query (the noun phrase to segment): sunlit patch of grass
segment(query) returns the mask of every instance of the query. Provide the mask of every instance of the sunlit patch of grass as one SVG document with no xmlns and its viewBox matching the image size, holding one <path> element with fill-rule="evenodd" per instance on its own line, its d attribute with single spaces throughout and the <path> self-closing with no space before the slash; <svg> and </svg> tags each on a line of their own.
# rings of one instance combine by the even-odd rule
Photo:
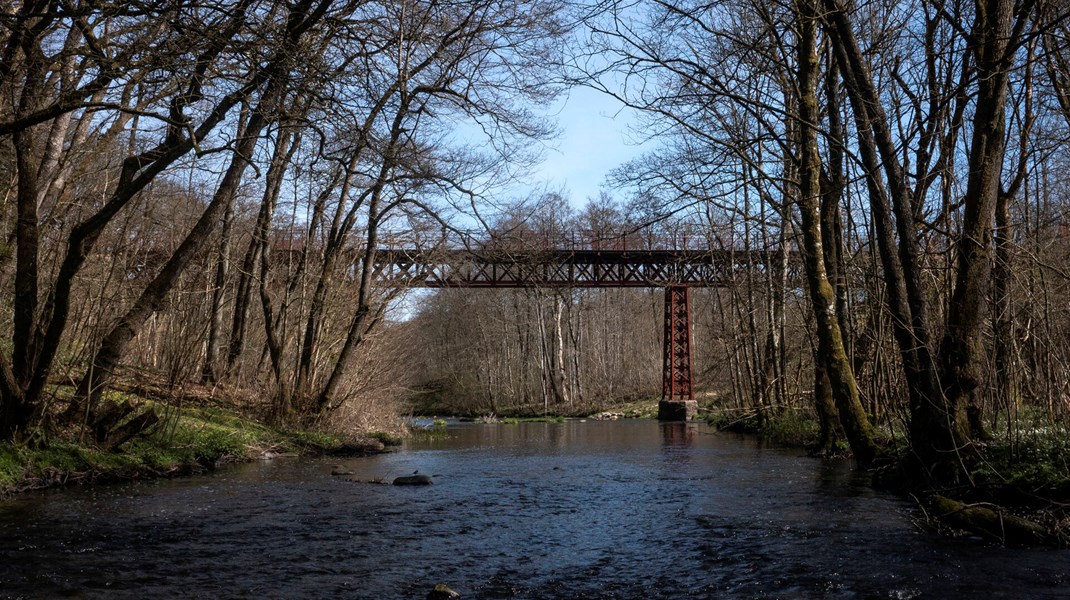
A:
<svg viewBox="0 0 1070 600">
<path fill-rule="evenodd" d="M 410 427 L 410 435 L 413 440 L 424 442 L 448 439 L 454 435 L 451 431 L 444 427 Z"/>
<path fill-rule="evenodd" d="M 318 432 L 281 430 L 219 408 L 178 408 L 162 405 L 155 405 L 162 420 L 151 430 L 126 443 L 117 451 L 104 451 L 81 441 L 78 432 L 42 437 L 24 445 L 0 444 L 0 493 L 47 487 L 59 484 L 100 479 L 114 480 L 185 473 L 211 468 L 220 463 L 249 460 L 270 451 L 276 454 L 321 454 L 343 449 L 344 443 L 339 436 Z M 153 405 L 148 401 L 140 401 L 143 406 Z"/>
<path fill-rule="evenodd" d="M 343 438 L 337 434 L 313 431 L 294 431 L 290 432 L 283 432 L 283 437 L 287 439 L 287 444 L 296 451 L 309 452 L 316 454 L 333 451 L 341 448 L 344 444 Z"/>
<path fill-rule="evenodd" d="M 403 443 L 403 439 L 400 435 L 384 431 L 375 431 L 368 434 L 369 438 L 379 441 L 385 446 L 399 446 Z"/>
<path fill-rule="evenodd" d="M 653 399 L 647 398 L 626 403 L 610 410 L 613 412 L 621 414 L 623 418 L 634 419 L 652 419 L 657 417 L 658 409 L 658 399 Z"/>
<path fill-rule="evenodd" d="M 527 417 L 523 418 L 511 417 L 501 419 L 500 422 L 504 424 L 535 423 L 562 423 L 566 421 L 566 418 L 562 416 L 547 416 L 543 417 Z"/>
</svg>

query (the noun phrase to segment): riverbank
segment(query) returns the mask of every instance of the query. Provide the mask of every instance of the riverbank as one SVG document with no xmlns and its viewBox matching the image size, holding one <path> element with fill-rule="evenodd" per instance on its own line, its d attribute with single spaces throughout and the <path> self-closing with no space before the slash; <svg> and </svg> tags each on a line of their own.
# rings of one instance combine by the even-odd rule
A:
<svg viewBox="0 0 1070 600">
<path fill-rule="evenodd" d="M 92 483 L 105 483 L 189 475 L 206 472 L 225 464 L 290 456 L 355 455 L 383 452 L 386 446 L 400 444 L 400 438 L 396 433 L 368 432 L 360 435 L 286 429 L 272 426 L 241 412 L 234 403 L 225 399 L 199 399 L 194 407 L 162 403 L 147 398 L 126 394 L 126 398 L 145 406 L 155 406 L 161 421 L 147 432 L 110 451 L 95 447 L 79 428 L 50 433 L 42 432 L 19 444 L 0 442 L 0 498 L 33 490 Z"/>
<path fill-rule="evenodd" d="M 996 436 L 977 444 L 977 453 L 969 473 L 970 483 L 955 489 L 923 490 L 904 488 L 895 470 L 910 449 L 904 436 L 885 427 L 877 427 L 877 441 L 884 455 L 883 466 L 872 472 L 875 486 L 913 497 L 922 510 L 921 520 L 928 527 L 943 534 L 976 536 L 988 541 L 1009 545 L 1045 545 L 1067 547 L 1070 542 L 1070 433 L 1024 419 L 1011 434 Z M 817 416 L 803 409 L 769 412 L 761 422 L 753 410 L 709 409 L 701 416 L 720 430 L 759 436 L 773 446 L 809 449 L 816 447 L 820 432 Z M 850 450 L 845 441 L 839 440 L 835 447 L 835 455 L 850 456 Z"/>
<path fill-rule="evenodd" d="M 617 418 L 640 419 L 656 419 L 658 410 L 659 398 L 642 398 L 616 403 L 581 403 L 548 407 L 532 405 L 498 406 L 491 410 L 477 409 L 466 409 L 444 402 L 425 402 L 415 403 L 409 409 L 413 416 L 432 418 L 442 416 L 468 421 L 501 422 L 524 422 L 572 419 L 604 419 L 608 420 Z"/>
<path fill-rule="evenodd" d="M 758 436 L 772 445 L 791 448 L 812 448 L 817 445 L 820 435 L 820 427 L 816 416 L 806 409 L 792 408 L 776 411 L 769 411 L 764 416 L 764 420 L 759 418 L 757 411 L 750 409 L 739 409 L 719 407 L 705 407 L 698 416 L 719 430 Z M 849 447 L 844 440 L 836 443 L 834 450 L 836 455 L 846 456 L 849 452 Z M 892 435 L 882 435 L 881 444 L 887 447 L 895 446 L 896 441 Z"/>
</svg>

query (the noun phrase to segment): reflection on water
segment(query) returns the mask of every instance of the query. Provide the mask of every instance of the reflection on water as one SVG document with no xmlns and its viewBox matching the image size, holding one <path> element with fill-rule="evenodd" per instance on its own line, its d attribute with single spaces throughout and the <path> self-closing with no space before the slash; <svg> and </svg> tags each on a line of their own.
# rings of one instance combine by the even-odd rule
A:
<svg viewBox="0 0 1070 600">
<path fill-rule="evenodd" d="M 672 422 L 670 423 L 659 423 L 662 435 L 662 443 L 665 448 L 679 448 L 688 449 L 694 444 L 695 436 L 698 426 L 696 423 Z M 686 452 L 683 454 L 690 454 Z"/>
<path fill-rule="evenodd" d="M 911 522 L 908 503 L 873 491 L 844 463 L 823 463 L 791 452 L 759 448 L 749 439 L 719 434 L 700 424 L 619 421 L 455 426 L 448 437 L 416 441 L 400 452 L 370 458 L 260 463 L 231 468 L 206 477 L 40 494 L 0 504 L 0 597 L 75 597 L 422 598 L 435 583 L 445 582 L 468 598 L 835 598 L 1064 597 L 1070 558 L 1067 552 L 1007 550 L 970 541 L 938 539 L 918 531 Z M 436 486 L 415 488 L 352 483 L 329 475 L 335 463 L 362 479 L 421 473 L 434 475 Z"/>
</svg>

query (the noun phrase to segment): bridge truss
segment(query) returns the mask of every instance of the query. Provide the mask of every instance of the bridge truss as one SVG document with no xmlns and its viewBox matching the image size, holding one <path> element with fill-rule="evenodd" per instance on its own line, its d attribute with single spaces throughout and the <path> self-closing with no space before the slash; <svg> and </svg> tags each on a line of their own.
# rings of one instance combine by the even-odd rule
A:
<svg viewBox="0 0 1070 600">
<path fill-rule="evenodd" d="M 470 250 L 421 251 L 417 250 L 381 250 L 376 257 L 376 269 L 380 279 L 403 285 L 418 287 L 512 288 L 535 287 L 559 288 L 682 287 L 722 287 L 745 271 L 763 270 L 772 258 L 768 253 L 719 250 L 558 250 L 534 251 Z"/>
</svg>

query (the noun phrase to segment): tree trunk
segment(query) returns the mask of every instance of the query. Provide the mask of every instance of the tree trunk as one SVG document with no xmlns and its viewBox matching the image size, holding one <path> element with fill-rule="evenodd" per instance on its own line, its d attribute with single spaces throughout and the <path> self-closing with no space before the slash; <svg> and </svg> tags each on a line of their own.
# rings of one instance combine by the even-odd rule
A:
<svg viewBox="0 0 1070 600">
<path fill-rule="evenodd" d="M 886 300 L 908 387 L 910 416 L 909 433 L 913 452 L 906 465 L 912 476 L 918 475 L 924 482 L 933 483 L 946 476 L 930 470 L 937 463 L 947 465 L 948 454 L 960 446 L 954 429 L 932 417 L 935 409 L 943 404 L 944 398 L 933 348 L 927 298 L 921 282 L 921 271 L 913 205 L 881 101 L 855 36 L 850 18 L 838 0 L 823 0 L 824 15 L 830 40 L 845 83 L 855 120 L 859 151 L 865 171 L 871 211 L 886 287 Z M 882 169 L 887 179 L 887 187 L 881 177 Z"/>
<path fill-rule="evenodd" d="M 258 76 L 263 77 L 266 87 L 257 106 L 241 134 L 230 163 L 211 201 L 197 222 L 157 275 L 147 286 L 134 304 L 105 336 L 89 368 L 77 388 L 75 407 L 82 401 L 88 401 L 91 411 L 104 387 L 108 384 L 128 345 L 144 322 L 161 307 L 162 303 L 187 266 L 197 254 L 215 227 L 227 205 L 231 203 L 251 158 L 260 134 L 276 113 L 289 85 L 289 53 L 308 29 L 322 17 L 331 4 L 325 0 L 303 0 L 290 9 L 286 25 L 286 34 L 281 51 Z"/>
<path fill-rule="evenodd" d="M 834 61 L 829 62 L 825 80 L 825 85 L 828 122 L 828 150 L 827 177 L 821 180 L 820 220 L 823 256 L 828 279 L 834 290 L 837 320 L 844 340 L 845 353 L 850 357 L 850 352 L 847 340 L 848 333 L 847 320 L 846 286 L 841 267 L 843 238 L 839 207 L 845 180 L 844 171 L 843 128 L 840 117 L 840 105 L 838 71 Z M 842 430 L 830 380 L 827 369 L 822 362 L 815 360 L 814 389 L 815 402 L 820 425 L 819 441 L 813 451 L 818 456 L 834 452 L 836 442 Z M 852 360 L 852 373 L 855 364 Z"/>
<path fill-rule="evenodd" d="M 561 322 L 563 309 L 563 304 L 560 294 L 555 292 L 553 300 L 554 336 L 555 340 L 554 369 L 553 376 L 554 380 L 555 394 L 559 402 L 571 405 L 571 400 L 567 382 L 567 374 L 564 356 L 564 344 L 563 331 Z"/>
<path fill-rule="evenodd" d="M 277 327 L 270 297 L 267 287 L 270 269 L 271 248 L 266 243 L 260 250 L 258 288 L 263 314 L 266 343 L 270 358 L 272 373 L 276 383 L 276 394 L 272 417 L 276 423 L 283 424 L 288 423 L 293 411 L 292 398 L 282 374 L 282 362 L 283 348 L 276 332 Z"/>
<path fill-rule="evenodd" d="M 1013 248 L 1010 214 L 1011 197 L 1007 194 L 1000 194 L 995 216 L 996 224 L 995 235 L 996 239 L 995 262 L 993 269 L 993 350 L 994 356 L 997 400 L 1001 403 L 1009 416 L 1015 412 L 1019 402 L 1014 355 L 1015 335 L 1010 294 L 1012 252 Z M 980 408 L 975 408 L 967 411 L 972 438 L 985 440 L 989 437 L 984 427 Z"/>
<path fill-rule="evenodd" d="M 995 260 L 993 268 L 993 321 L 994 355 L 997 399 L 1002 405 L 1009 422 L 1016 418 L 1020 398 L 1019 377 L 1017 366 L 1018 346 L 1011 294 L 1012 271 L 1014 254 L 1014 232 L 1011 219 L 1011 205 L 1029 176 L 1030 140 L 1036 117 L 1034 111 L 1034 63 L 1036 56 L 1037 41 L 1035 37 L 1029 42 L 1022 93 L 1024 98 L 1024 118 L 1018 133 L 1018 162 L 1014 177 L 1006 190 L 1002 190 L 998 195 L 995 218 Z M 970 418 L 971 435 L 976 439 L 985 439 L 989 437 L 984 428 L 980 410 L 967 410 Z M 1033 35 L 1038 25 L 1034 24 Z M 1028 209 L 1025 216 L 1028 222 Z"/>
<path fill-rule="evenodd" d="M 952 429 L 957 450 L 966 447 L 970 438 L 967 407 L 977 405 L 974 395 L 984 379 L 984 349 L 982 326 L 993 257 L 993 222 L 1000 186 L 1005 146 L 1005 109 L 1012 56 L 1011 44 L 1014 0 L 978 0 L 975 5 L 974 38 L 977 42 L 974 52 L 978 86 L 969 159 L 969 174 L 963 202 L 963 223 L 958 245 L 958 260 L 954 290 L 949 307 L 947 323 L 940 351 L 940 362 L 946 397 L 945 403 L 927 417 L 945 423 Z M 942 461 L 960 460 L 956 455 Z M 942 471 L 956 471 L 953 465 Z"/>
<path fill-rule="evenodd" d="M 811 453 L 818 456 L 824 456 L 832 453 L 840 433 L 842 431 L 830 381 L 826 370 L 821 364 L 816 364 L 814 368 L 814 396 L 815 406 L 819 421 L 819 438 Z M 815 352 L 815 363 L 817 357 Z"/>
<path fill-rule="evenodd" d="M 206 344 L 206 353 L 202 367 L 201 382 L 207 384 L 214 384 L 219 380 L 220 353 L 223 342 L 222 338 L 224 315 L 225 288 L 230 268 L 231 241 L 235 199 L 236 194 L 230 194 L 223 211 L 222 222 L 218 252 L 215 268 L 209 318 L 209 329 Z"/>
<path fill-rule="evenodd" d="M 804 263 L 815 321 L 818 344 L 817 361 L 825 369 L 845 434 L 859 465 L 866 468 L 876 458 L 878 451 L 870 424 L 859 399 L 856 381 L 843 342 L 842 334 L 837 317 L 835 292 L 827 277 L 819 207 L 821 196 L 820 176 L 821 163 L 817 142 L 817 125 L 821 117 L 817 104 L 818 58 L 816 49 L 817 11 L 811 0 L 800 0 L 797 4 L 799 38 L 797 47 L 799 95 L 799 175 L 800 187 L 798 201 L 801 215 L 804 252 Z"/>
<path fill-rule="evenodd" d="M 245 336 L 254 280 L 254 273 L 261 265 L 260 257 L 267 247 L 269 231 L 284 177 L 294 152 L 299 144 L 298 135 L 289 127 L 285 127 L 280 130 L 267 173 L 264 193 L 254 226 L 253 233 L 243 259 L 236 291 L 227 355 L 226 368 L 228 373 L 232 373 L 237 365 L 245 346 Z M 260 277 L 266 277 L 268 273 L 265 269 Z"/>
<path fill-rule="evenodd" d="M 38 316 L 39 292 L 40 231 L 39 226 L 39 172 L 43 162 L 41 146 L 48 142 L 40 139 L 46 127 L 42 124 L 15 131 L 12 138 L 17 176 L 16 196 L 15 253 L 14 289 L 12 319 L 12 357 L 10 370 L 4 369 L 2 375 L 9 377 L 0 395 L 0 439 L 8 439 L 31 426 L 37 398 L 26 393 L 36 367 L 38 340 L 35 331 Z M 32 113 L 39 105 L 42 85 L 47 63 L 35 34 L 22 44 L 27 72 L 16 110 L 19 117 Z"/>
<path fill-rule="evenodd" d="M 361 141 L 352 152 L 341 180 L 338 204 L 335 210 L 323 254 L 322 265 L 312 297 L 301 340 L 301 348 L 298 360 L 294 388 L 294 393 L 301 403 L 310 398 L 316 374 L 313 369 L 326 303 L 328 288 L 338 256 L 345 249 L 346 239 L 353 222 L 353 216 L 360 207 L 365 196 L 359 195 L 347 212 L 346 205 L 350 198 L 354 184 L 352 175 L 365 149 L 363 142 L 367 136 L 365 132 L 361 137 Z M 333 189 L 326 189 L 320 199 L 325 201 Z M 371 208 L 369 208 L 369 230 L 374 227 L 372 223 Z M 370 127 L 370 121 L 364 127 Z M 313 232 L 310 228 L 310 240 Z"/>
</svg>

